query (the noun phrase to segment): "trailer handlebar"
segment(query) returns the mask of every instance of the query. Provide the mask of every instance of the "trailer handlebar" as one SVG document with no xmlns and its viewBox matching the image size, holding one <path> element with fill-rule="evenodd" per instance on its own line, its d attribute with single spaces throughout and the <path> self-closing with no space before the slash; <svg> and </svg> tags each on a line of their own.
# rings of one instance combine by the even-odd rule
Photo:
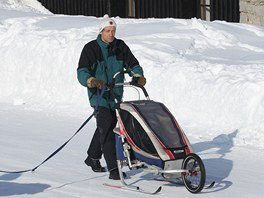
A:
<svg viewBox="0 0 264 198">
<path fill-rule="evenodd" d="M 112 90 L 113 90 L 113 89 L 117 84 L 118 86 L 129 85 L 134 86 L 140 88 L 143 92 L 146 98 L 149 99 L 149 96 L 144 86 L 141 85 L 137 83 L 138 82 L 134 79 L 137 77 L 132 77 L 132 80 L 128 82 L 118 83 L 116 83 L 116 77 L 119 75 L 129 74 L 129 72 L 127 71 L 121 71 L 116 73 L 114 74 L 116 75 L 114 75 L 112 80 L 109 86 L 109 89 Z"/>
</svg>

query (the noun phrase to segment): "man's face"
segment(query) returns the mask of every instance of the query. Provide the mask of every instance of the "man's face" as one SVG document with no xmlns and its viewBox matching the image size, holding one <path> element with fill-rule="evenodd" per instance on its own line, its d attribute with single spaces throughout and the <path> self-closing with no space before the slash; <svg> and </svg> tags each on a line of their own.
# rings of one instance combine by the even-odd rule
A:
<svg viewBox="0 0 264 198">
<path fill-rule="evenodd" d="M 116 27 L 111 26 L 107 26 L 109 27 L 106 27 L 102 30 L 100 34 L 101 34 L 101 37 L 102 41 L 107 42 L 105 43 L 110 43 L 114 40 L 116 31 Z"/>
</svg>

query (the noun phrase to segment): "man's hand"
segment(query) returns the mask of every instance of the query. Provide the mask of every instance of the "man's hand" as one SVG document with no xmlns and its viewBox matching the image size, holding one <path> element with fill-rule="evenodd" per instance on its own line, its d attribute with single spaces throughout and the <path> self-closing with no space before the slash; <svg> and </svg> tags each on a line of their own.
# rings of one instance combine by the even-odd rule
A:
<svg viewBox="0 0 264 198">
<path fill-rule="evenodd" d="M 89 88 L 95 88 L 102 89 L 104 87 L 105 83 L 103 80 L 99 80 L 95 78 L 90 78 L 92 79 L 88 79 L 88 83 L 87 84 Z"/>
<path fill-rule="evenodd" d="M 132 80 L 132 83 L 137 84 L 141 86 L 144 86 L 146 83 L 146 78 L 143 76 L 134 76 Z"/>
<path fill-rule="evenodd" d="M 139 76 L 141 77 L 138 77 L 137 83 L 142 86 L 144 86 L 146 83 L 146 78 L 143 76 Z"/>
</svg>

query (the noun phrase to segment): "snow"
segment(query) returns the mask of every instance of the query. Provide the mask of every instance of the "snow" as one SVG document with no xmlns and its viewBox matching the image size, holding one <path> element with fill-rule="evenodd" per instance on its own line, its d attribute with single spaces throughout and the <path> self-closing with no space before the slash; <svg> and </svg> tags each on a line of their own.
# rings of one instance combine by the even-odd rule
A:
<svg viewBox="0 0 264 198">
<path fill-rule="evenodd" d="M 264 143 L 264 27 L 220 21 L 209 22 L 196 19 L 126 19 L 115 17 L 118 27 L 116 36 L 126 42 L 143 67 L 147 81 L 146 88 L 152 100 L 159 101 L 167 106 L 181 125 L 198 155 L 203 159 L 207 173 L 207 183 L 216 180 L 216 186 L 197 195 L 199 197 L 261 197 L 263 183 L 261 179 L 264 175 L 260 169 L 264 164 L 263 150 Z M 0 157 L 1 161 L 0 170 L 16 171 L 33 168 L 71 137 L 93 110 L 89 107 L 86 91 L 77 81 L 76 72 L 79 57 L 84 44 L 97 37 L 100 18 L 81 16 L 56 15 L 49 12 L 37 0 L 0 0 L 0 121 Z M 147 195 L 102 186 L 106 182 L 120 185 L 119 181 L 108 180 L 108 173 L 94 173 L 83 163 L 89 143 L 95 129 L 95 122 L 93 118 L 72 141 L 59 153 L 32 173 L 14 174 L 0 173 L 0 197 L 61 197 L 65 198 L 82 197 L 147 197 Z M 128 177 L 127 183 L 133 183 L 152 190 L 162 184 L 163 190 L 155 197 L 193 197 L 183 186 L 177 186 L 153 180 L 156 176 L 139 171 L 127 171 Z M 129 88 L 125 95 L 125 100 L 137 96 L 137 92 Z M 104 159 L 100 162 L 105 165 Z"/>
</svg>

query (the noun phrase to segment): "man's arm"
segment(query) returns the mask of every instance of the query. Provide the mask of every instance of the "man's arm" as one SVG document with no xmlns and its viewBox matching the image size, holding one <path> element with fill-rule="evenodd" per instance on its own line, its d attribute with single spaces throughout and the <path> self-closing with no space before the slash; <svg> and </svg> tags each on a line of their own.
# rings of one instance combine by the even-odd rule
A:
<svg viewBox="0 0 264 198">
<path fill-rule="evenodd" d="M 77 77 L 80 84 L 86 87 L 88 86 L 89 79 L 91 80 L 93 77 L 94 69 L 94 65 L 96 61 L 96 54 L 93 52 L 96 50 L 92 50 L 94 46 L 94 42 L 89 42 L 91 43 L 86 44 L 83 49 L 81 53 L 78 65 L 77 72 Z"/>
</svg>

